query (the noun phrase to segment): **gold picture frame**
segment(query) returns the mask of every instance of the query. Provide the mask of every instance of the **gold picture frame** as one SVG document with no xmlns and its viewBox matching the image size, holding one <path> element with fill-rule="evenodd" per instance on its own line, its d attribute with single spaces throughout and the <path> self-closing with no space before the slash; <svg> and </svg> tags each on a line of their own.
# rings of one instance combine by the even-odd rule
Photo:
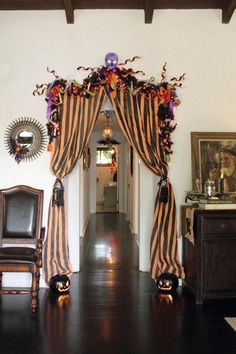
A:
<svg viewBox="0 0 236 354">
<path fill-rule="evenodd" d="M 236 191 L 236 133 L 230 132 L 191 132 L 191 142 L 192 164 L 192 190 L 203 194 L 204 190 L 204 184 L 207 179 L 214 180 L 216 189 L 216 192 L 223 193 Z"/>
</svg>

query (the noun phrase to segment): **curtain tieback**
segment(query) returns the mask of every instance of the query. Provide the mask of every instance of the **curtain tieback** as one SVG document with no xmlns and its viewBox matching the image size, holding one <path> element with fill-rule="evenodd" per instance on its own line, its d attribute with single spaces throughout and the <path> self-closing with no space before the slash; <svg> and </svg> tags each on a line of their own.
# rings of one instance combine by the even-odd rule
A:
<svg viewBox="0 0 236 354">
<path fill-rule="evenodd" d="M 168 201 L 168 195 L 167 178 L 168 178 L 166 174 L 164 177 L 163 175 L 158 183 L 160 190 L 159 199 L 160 197 L 160 202 L 165 203 L 169 202 Z"/>
<path fill-rule="evenodd" d="M 57 206 L 59 207 L 64 205 L 64 187 L 62 182 L 61 179 L 56 179 L 56 181 L 54 185 L 53 190 L 52 206 L 56 205 Z"/>
</svg>

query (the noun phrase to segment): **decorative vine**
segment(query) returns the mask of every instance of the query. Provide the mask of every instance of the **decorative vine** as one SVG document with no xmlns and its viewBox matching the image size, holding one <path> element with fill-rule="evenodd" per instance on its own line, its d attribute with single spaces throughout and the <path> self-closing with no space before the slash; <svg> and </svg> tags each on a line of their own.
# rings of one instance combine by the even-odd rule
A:
<svg viewBox="0 0 236 354">
<path fill-rule="evenodd" d="M 135 71 L 131 68 L 123 68 L 128 62 L 132 62 L 140 58 L 136 56 L 131 59 L 126 59 L 124 63 L 118 64 L 118 56 L 114 53 L 107 53 L 105 60 L 106 65 L 94 68 L 78 66 L 77 70 L 81 70 L 90 71 L 89 75 L 80 84 L 75 80 L 66 80 L 59 77 L 54 70 L 47 70 L 54 75 L 55 80 L 48 84 L 36 85 L 33 95 L 45 95 L 47 103 L 47 128 L 49 139 L 49 145 L 53 139 L 60 135 L 60 118 L 58 112 L 58 106 L 63 103 L 63 95 L 65 94 L 84 97 L 88 98 L 97 94 L 101 87 L 106 87 L 112 96 L 115 97 L 118 90 L 130 90 L 133 95 L 143 95 L 148 99 L 158 98 L 159 133 L 166 160 L 168 161 L 172 152 L 172 146 L 171 133 L 176 129 L 176 123 L 174 119 L 174 108 L 181 103 L 177 96 L 176 88 L 182 86 L 182 82 L 185 78 L 185 73 L 178 78 L 174 77 L 168 81 L 166 79 L 166 62 L 162 67 L 161 82 L 155 84 L 155 78 L 152 77 L 148 80 L 139 80 L 135 77 L 138 74 L 146 75 L 141 71 Z"/>
</svg>

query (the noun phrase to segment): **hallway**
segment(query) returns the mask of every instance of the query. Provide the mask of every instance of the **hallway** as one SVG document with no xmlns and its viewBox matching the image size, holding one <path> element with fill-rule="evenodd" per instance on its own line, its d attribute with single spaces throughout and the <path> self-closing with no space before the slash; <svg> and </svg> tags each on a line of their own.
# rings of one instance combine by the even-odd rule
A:
<svg viewBox="0 0 236 354">
<path fill-rule="evenodd" d="M 30 307 L 29 298 L 21 296 L 16 297 L 6 296 L 2 297 L 0 307 L 0 350 L 2 354 L 134 354 L 231 354 L 236 353 L 236 334 L 224 320 L 224 317 L 236 316 L 236 300 L 210 302 L 202 306 L 196 306 L 193 297 L 179 287 L 173 298 L 160 296 L 157 292 L 155 286 L 148 273 L 138 272 L 138 249 L 135 241 L 131 235 L 124 215 L 116 213 L 102 214 L 93 214 L 81 246 L 83 256 L 81 262 L 81 272 L 73 275 L 70 295 L 57 298 L 53 297 L 47 289 L 40 290 L 40 308 L 36 316 L 32 317 Z"/>
</svg>

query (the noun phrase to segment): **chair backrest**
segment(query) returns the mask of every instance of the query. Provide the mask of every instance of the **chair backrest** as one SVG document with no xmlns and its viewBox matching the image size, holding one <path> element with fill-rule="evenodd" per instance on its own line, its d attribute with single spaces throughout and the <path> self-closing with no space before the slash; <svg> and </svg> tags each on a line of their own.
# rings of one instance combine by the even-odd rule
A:
<svg viewBox="0 0 236 354">
<path fill-rule="evenodd" d="M 2 239 L 2 243 L 36 243 L 37 239 L 39 238 L 42 224 L 43 198 L 43 190 L 36 189 L 29 186 L 19 185 L 9 188 L 0 190 L 0 242 Z"/>
</svg>

